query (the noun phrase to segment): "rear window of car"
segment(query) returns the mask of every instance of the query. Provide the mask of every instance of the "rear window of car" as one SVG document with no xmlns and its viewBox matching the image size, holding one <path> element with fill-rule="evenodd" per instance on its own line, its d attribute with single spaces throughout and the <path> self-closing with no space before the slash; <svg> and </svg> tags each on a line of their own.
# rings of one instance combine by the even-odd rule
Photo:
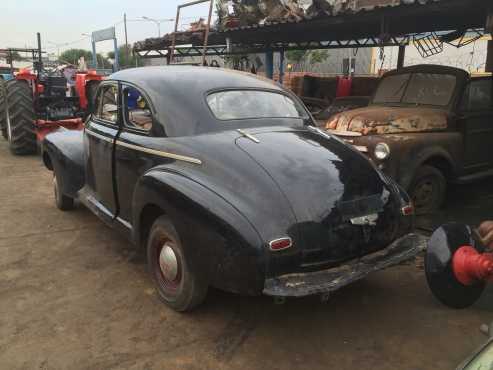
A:
<svg viewBox="0 0 493 370">
<path fill-rule="evenodd" d="M 296 102 L 288 96 L 278 93 L 266 91 L 252 90 L 229 90 L 211 93 L 207 98 L 207 102 L 211 110 L 217 119 L 224 121 L 235 120 L 265 118 L 304 118 L 306 114 L 301 105 Z"/>
</svg>

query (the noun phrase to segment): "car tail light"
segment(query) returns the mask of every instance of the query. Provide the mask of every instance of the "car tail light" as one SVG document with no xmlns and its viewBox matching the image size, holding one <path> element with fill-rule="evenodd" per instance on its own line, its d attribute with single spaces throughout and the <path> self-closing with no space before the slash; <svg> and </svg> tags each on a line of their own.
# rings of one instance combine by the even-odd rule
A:
<svg viewBox="0 0 493 370">
<path fill-rule="evenodd" d="M 291 247 L 292 245 L 292 239 L 288 237 L 283 237 L 285 238 L 281 238 L 273 240 L 269 242 L 269 249 L 272 251 L 277 251 L 284 250 Z"/>
<path fill-rule="evenodd" d="M 410 216 L 410 215 L 414 214 L 414 208 L 412 204 L 409 204 L 401 208 L 401 211 L 402 215 L 406 216 Z"/>
</svg>

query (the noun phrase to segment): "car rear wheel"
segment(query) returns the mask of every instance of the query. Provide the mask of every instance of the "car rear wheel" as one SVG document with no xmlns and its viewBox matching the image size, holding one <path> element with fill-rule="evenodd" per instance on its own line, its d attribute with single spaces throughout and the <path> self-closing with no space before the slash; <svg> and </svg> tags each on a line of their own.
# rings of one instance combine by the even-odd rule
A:
<svg viewBox="0 0 493 370">
<path fill-rule="evenodd" d="M 65 195 L 61 192 L 61 188 L 57 177 L 55 173 L 54 174 L 53 179 L 54 195 L 57 208 L 63 211 L 73 210 L 74 206 L 74 199 Z"/>
<path fill-rule="evenodd" d="M 162 215 L 154 222 L 149 235 L 147 245 L 147 260 L 150 273 L 156 285 L 159 297 L 166 304 L 175 310 L 181 312 L 190 311 L 202 302 L 205 298 L 207 291 L 207 283 L 199 278 L 197 274 L 191 270 L 188 262 L 178 234 L 174 226 L 168 217 Z"/>
<path fill-rule="evenodd" d="M 409 193 L 414 205 L 416 214 L 429 214 L 439 209 L 443 203 L 446 193 L 447 185 L 446 178 L 440 170 L 432 166 L 424 165 L 418 169 L 412 182 Z"/>
</svg>

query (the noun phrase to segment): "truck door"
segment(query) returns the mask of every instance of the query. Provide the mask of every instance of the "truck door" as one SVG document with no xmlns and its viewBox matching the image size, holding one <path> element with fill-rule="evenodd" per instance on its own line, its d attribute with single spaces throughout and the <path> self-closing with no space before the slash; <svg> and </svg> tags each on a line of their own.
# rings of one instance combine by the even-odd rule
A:
<svg viewBox="0 0 493 370">
<path fill-rule="evenodd" d="M 103 82 L 100 87 L 96 99 L 95 110 L 86 125 L 84 139 L 86 158 L 86 189 L 87 193 L 84 198 L 101 213 L 101 215 L 111 219 L 116 215 L 117 211 L 116 195 L 114 191 L 113 156 L 114 145 L 119 129 L 119 103 L 118 84 L 115 82 Z"/>
<path fill-rule="evenodd" d="M 493 166 L 493 156 L 491 152 L 491 146 L 493 142 L 493 105 L 492 92 L 493 82 L 491 77 L 475 78 L 470 81 L 466 91 L 462 105 L 464 125 L 464 133 L 465 145 L 464 158 L 466 171 L 470 172 L 474 172 L 486 170 Z"/>
</svg>

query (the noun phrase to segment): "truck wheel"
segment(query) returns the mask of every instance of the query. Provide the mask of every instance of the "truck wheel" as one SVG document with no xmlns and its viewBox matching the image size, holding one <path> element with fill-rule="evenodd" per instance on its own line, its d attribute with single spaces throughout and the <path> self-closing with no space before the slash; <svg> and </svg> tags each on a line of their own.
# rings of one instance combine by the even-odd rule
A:
<svg viewBox="0 0 493 370">
<path fill-rule="evenodd" d="M 61 188 L 55 172 L 54 171 L 53 179 L 54 195 L 57 208 L 63 211 L 73 210 L 74 206 L 74 199 L 65 195 L 61 192 Z"/>
<path fill-rule="evenodd" d="M 6 107 L 6 119 L 7 137 L 11 152 L 16 155 L 33 154 L 37 153 L 37 143 L 34 123 L 36 118 L 34 110 L 33 98 L 30 86 L 25 81 L 11 80 L 7 82 L 6 97 L 7 104 Z"/>
<path fill-rule="evenodd" d="M 0 80 L 0 130 L 2 135 L 4 139 L 8 138 L 7 132 L 6 119 L 6 87 L 3 78 L 1 79 Z"/>
<path fill-rule="evenodd" d="M 177 311 L 182 312 L 189 311 L 204 301 L 207 291 L 207 285 L 204 280 L 199 279 L 196 273 L 190 269 L 178 233 L 168 217 L 162 215 L 154 222 L 149 235 L 147 245 L 147 259 L 149 270 L 157 287 L 158 294 L 161 300 L 170 307 Z"/>
<path fill-rule="evenodd" d="M 442 172 L 433 166 L 423 165 L 417 171 L 411 185 L 409 193 L 414 205 L 416 214 L 420 215 L 434 212 L 440 208 L 445 198 L 447 186 L 446 179 Z"/>
</svg>

